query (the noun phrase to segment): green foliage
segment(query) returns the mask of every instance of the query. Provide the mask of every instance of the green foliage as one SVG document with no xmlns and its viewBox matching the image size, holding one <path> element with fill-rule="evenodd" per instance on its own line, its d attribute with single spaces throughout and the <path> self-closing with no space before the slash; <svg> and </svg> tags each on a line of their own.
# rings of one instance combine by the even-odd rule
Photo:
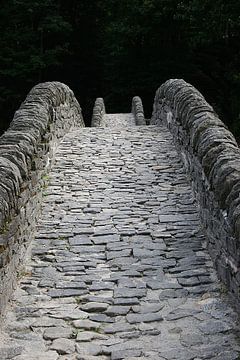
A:
<svg viewBox="0 0 240 360">
<path fill-rule="evenodd" d="M 116 110 L 120 110 L 115 99 L 121 98 L 120 104 L 129 102 L 129 96 L 137 94 L 143 97 L 145 107 L 150 115 L 153 96 L 156 89 L 160 84 L 169 78 L 183 78 L 198 88 L 215 107 L 221 117 L 237 135 L 240 134 L 239 116 L 240 110 L 240 78 L 239 74 L 240 50 L 239 46 L 240 34 L 240 4 L 238 0 L 208 2 L 208 0 L 133 0 L 129 1 L 125 0 L 119 2 L 106 0 L 102 1 L 105 10 L 102 37 L 102 54 L 105 83 L 104 87 L 106 102 Z"/>
<path fill-rule="evenodd" d="M 71 26 L 59 13 L 59 9 L 58 4 L 50 0 L 10 0 L 1 4 L 0 13 L 0 31 L 1 35 L 0 40 L 0 82 L 1 86 L 0 107 L 8 105 L 12 108 L 11 104 L 16 106 L 16 102 L 22 99 L 22 93 L 29 91 L 31 87 L 44 78 L 44 72 L 52 66 L 58 66 L 61 62 L 61 58 L 68 48 L 69 35 L 71 31 Z"/>
<path fill-rule="evenodd" d="M 0 9 L 0 106 L 2 116 L 6 108 L 11 115 L 31 87 L 41 81 L 56 80 L 63 81 L 71 87 L 79 98 L 86 120 L 90 119 L 93 104 L 96 97 L 100 96 L 105 97 L 108 112 L 130 111 L 130 98 L 135 95 L 141 95 L 148 116 L 150 116 L 155 91 L 159 85 L 169 78 L 183 78 L 198 88 L 216 109 L 221 117 L 238 136 L 240 132 L 239 120 L 240 108 L 240 4 L 238 0 L 217 0 L 213 2 L 202 0 L 80 0 L 11 0 L 3 3 Z"/>
</svg>

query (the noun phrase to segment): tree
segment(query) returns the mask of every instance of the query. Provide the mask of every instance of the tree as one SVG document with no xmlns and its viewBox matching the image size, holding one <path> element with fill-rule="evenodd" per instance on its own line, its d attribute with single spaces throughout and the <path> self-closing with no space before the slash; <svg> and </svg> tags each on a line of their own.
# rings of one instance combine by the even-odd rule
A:
<svg viewBox="0 0 240 360">
<path fill-rule="evenodd" d="M 71 30 L 71 25 L 63 19 L 60 13 L 60 9 L 59 4 L 50 0 L 10 0 L 7 2 L 3 3 L 0 9 L 0 30 L 1 34 L 0 41 L 0 103 L 1 113 L 6 115 L 16 109 L 16 104 L 22 99 L 22 95 L 30 90 L 31 87 L 45 78 L 45 73 L 50 69 L 55 68 L 61 65 L 62 57 L 68 50 L 69 44 L 69 37 Z"/>
<path fill-rule="evenodd" d="M 12 114 L 31 87 L 40 81 L 58 80 L 64 82 L 73 89 L 82 106 L 86 123 L 89 123 L 95 98 L 101 96 L 105 98 L 108 112 L 129 111 L 130 107 L 131 97 L 137 94 L 142 97 L 147 116 L 151 115 L 154 94 L 158 86 L 169 78 L 183 78 L 199 89 L 210 103 L 212 103 L 222 118 L 236 134 L 240 133 L 240 128 L 238 124 L 240 109 L 240 63 L 240 4 L 238 0 L 216 0 L 213 4 L 207 0 L 76 0 L 41 0 L 10 0 L 2 4 L 0 11 L 0 102 L 1 114 Z"/>
</svg>

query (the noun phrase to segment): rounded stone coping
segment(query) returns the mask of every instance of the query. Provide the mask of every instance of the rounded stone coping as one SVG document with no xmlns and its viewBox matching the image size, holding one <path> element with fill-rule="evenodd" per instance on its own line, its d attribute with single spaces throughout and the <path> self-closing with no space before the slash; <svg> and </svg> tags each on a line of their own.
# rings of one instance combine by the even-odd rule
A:
<svg viewBox="0 0 240 360">
<path fill-rule="evenodd" d="M 42 154 L 50 153 L 57 144 L 60 138 L 73 127 L 83 127 L 84 123 L 82 118 L 80 106 L 73 93 L 68 86 L 59 82 L 45 82 L 37 85 L 30 91 L 25 100 L 20 107 L 15 113 L 14 117 L 8 129 L 0 138 L 0 229 L 4 228 L 6 221 L 10 220 L 12 215 L 12 211 L 16 212 L 19 196 L 23 182 L 27 181 L 31 178 L 30 174 L 32 170 L 36 170 L 36 163 L 40 158 L 43 168 L 47 166 L 50 159 L 44 158 L 43 160 Z"/>
<path fill-rule="evenodd" d="M 142 101 L 140 97 L 138 96 L 134 96 L 132 100 L 132 109 L 131 111 L 134 116 L 136 121 L 136 125 L 146 125 L 146 121 L 144 115 L 144 111 Z"/>
<path fill-rule="evenodd" d="M 240 198 L 239 194 L 240 188 L 240 150 L 235 138 L 211 107 L 200 92 L 190 84 L 181 79 L 172 79 L 165 82 L 156 92 L 151 123 L 153 124 L 162 118 L 160 112 L 165 111 L 167 114 L 167 121 L 170 127 L 172 120 L 179 124 L 188 133 L 189 143 L 186 147 L 191 150 L 193 156 L 197 156 L 207 178 L 215 197 L 218 202 L 221 209 L 226 211 L 228 220 L 237 238 L 240 238 Z"/>
<path fill-rule="evenodd" d="M 97 98 L 94 105 L 92 119 L 91 123 L 91 127 L 100 127 L 102 123 L 103 117 L 106 113 L 105 106 L 103 98 Z"/>
<path fill-rule="evenodd" d="M 106 114 L 106 110 L 105 105 L 103 98 L 97 98 L 94 105 L 92 119 L 91 123 L 91 127 L 101 127 L 103 122 L 103 118 Z M 146 125 L 146 124 L 142 102 L 140 97 L 136 96 L 132 98 L 132 105 L 131 112 L 133 115 L 135 119 L 136 125 Z"/>
</svg>

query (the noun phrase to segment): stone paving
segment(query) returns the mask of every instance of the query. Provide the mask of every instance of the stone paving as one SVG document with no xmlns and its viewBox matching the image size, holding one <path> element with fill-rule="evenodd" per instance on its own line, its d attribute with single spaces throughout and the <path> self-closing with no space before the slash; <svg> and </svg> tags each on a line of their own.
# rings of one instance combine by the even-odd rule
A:
<svg viewBox="0 0 240 360">
<path fill-rule="evenodd" d="M 81 129 L 66 135 L 59 148 L 45 193 L 43 209 L 32 253 L 8 311 L 0 349 L 0 359 L 29 360 L 45 359 L 50 360 L 138 359 L 167 360 L 235 360 L 239 359 L 240 349 L 238 338 L 237 316 L 229 304 L 223 286 L 218 283 L 212 263 L 206 250 L 206 240 L 199 221 L 198 210 L 180 159 L 174 147 L 170 133 L 162 126 L 141 126 L 143 127 L 113 128 L 108 132 L 103 128 Z"/>
<path fill-rule="evenodd" d="M 122 128 L 131 126 L 135 126 L 135 118 L 133 114 L 131 113 L 122 113 L 118 114 L 106 114 L 103 116 L 102 123 L 102 127 L 122 127 Z"/>
</svg>

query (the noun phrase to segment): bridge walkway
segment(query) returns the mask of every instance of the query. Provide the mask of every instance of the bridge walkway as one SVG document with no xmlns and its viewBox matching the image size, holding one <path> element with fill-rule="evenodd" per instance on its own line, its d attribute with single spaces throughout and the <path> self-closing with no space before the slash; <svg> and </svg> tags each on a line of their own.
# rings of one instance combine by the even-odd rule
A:
<svg viewBox="0 0 240 360">
<path fill-rule="evenodd" d="M 121 359 L 199 360 L 203 359 L 222 360 L 239 360 L 239 346 L 236 336 L 236 315 L 224 297 L 223 289 L 217 280 L 213 265 L 206 250 L 206 241 L 199 219 L 197 206 L 170 134 L 166 128 L 159 126 L 113 127 L 110 132 L 103 128 L 86 128 L 73 131 L 65 136 L 58 149 L 55 161 L 44 196 L 44 203 L 35 241 L 32 248 L 32 253 L 8 311 L 5 326 L 4 345 L 0 350 L 0 359 L 30 360 Z"/>
<path fill-rule="evenodd" d="M 135 121 L 134 114 L 132 113 L 123 113 L 119 114 L 105 114 L 103 115 L 102 126 L 105 127 L 119 127 L 124 128 L 128 126 L 135 126 Z"/>
</svg>

